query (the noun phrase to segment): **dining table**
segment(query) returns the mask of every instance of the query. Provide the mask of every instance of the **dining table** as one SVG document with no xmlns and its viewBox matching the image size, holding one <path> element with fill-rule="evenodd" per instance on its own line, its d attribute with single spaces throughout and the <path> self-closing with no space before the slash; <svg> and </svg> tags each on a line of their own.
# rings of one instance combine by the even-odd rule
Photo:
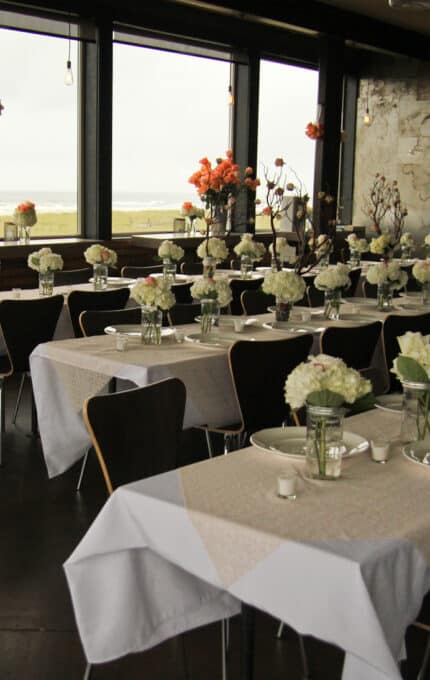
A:
<svg viewBox="0 0 430 680">
<path fill-rule="evenodd" d="M 53 477 L 66 471 L 85 455 L 90 445 L 90 439 L 82 418 L 82 407 L 87 398 L 108 390 L 111 379 L 116 377 L 118 389 L 142 386 L 170 377 L 178 377 L 186 385 L 187 395 L 184 424 L 186 428 L 208 424 L 215 427 L 239 421 L 239 412 L 228 363 L 228 347 L 238 340 L 273 340 L 295 336 L 299 333 L 312 333 L 314 339 L 311 353 L 319 353 L 319 338 L 322 331 L 329 326 L 352 326 L 385 318 L 386 314 L 378 311 L 374 300 L 358 306 L 354 300 L 343 304 L 340 322 L 324 319 L 323 308 L 294 308 L 291 322 L 280 328 L 275 326 L 273 313 L 241 318 L 245 321 L 242 333 L 234 333 L 232 316 L 220 317 L 220 326 L 212 337 L 201 341 L 198 324 L 188 324 L 175 329 L 164 329 L 161 345 L 143 345 L 138 330 L 129 340 L 126 351 L 118 351 L 115 334 L 54 341 L 37 346 L 30 357 L 32 381 L 43 452 L 49 477 Z M 380 345 L 374 351 L 374 363 L 382 377 L 382 385 L 388 384 L 388 377 Z M 422 312 L 420 304 L 407 308 L 400 297 L 396 309 L 402 313 L 415 314 Z M 304 314 L 307 321 L 301 321 Z"/>
<path fill-rule="evenodd" d="M 402 680 L 398 662 L 405 657 L 404 631 L 416 618 L 430 585 L 430 468 L 405 458 L 400 432 L 400 417 L 396 408 L 376 409 L 345 419 L 345 431 L 360 436 L 363 445 L 342 460 L 341 477 L 334 482 L 307 478 L 304 456 L 295 451 L 295 457 L 256 445 L 117 488 L 64 566 L 80 636 L 87 661 L 95 665 L 135 652 L 144 651 L 179 633 L 238 614 L 242 606 L 259 609 L 294 628 L 298 633 L 318 638 L 345 650 L 342 680 Z M 278 497 L 277 479 L 293 468 L 298 477 L 295 501 Z M 391 449 L 387 464 L 374 463 L 366 446 L 369 440 L 385 440 Z"/>
</svg>

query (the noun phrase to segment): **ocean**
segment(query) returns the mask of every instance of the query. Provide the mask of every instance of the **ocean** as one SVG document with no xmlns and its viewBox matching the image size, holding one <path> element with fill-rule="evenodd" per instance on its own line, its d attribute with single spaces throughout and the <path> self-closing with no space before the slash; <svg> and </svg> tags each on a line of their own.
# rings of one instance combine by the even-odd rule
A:
<svg viewBox="0 0 430 680">
<path fill-rule="evenodd" d="M 28 200 L 35 202 L 37 213 L 58 213 L 77 212 L 77 194 L 73 192 L 21 190 L 17 191 L 0 191 L 0 216 L 12 216 L 17 205 Z M 192 201 L 199 205 L 200 202 L 192 187 L 188 193 L 162 192 L 114 192 L 113 197 L 113 210 L 120 211 L 165 210 L 179 210 L 184 201 Z"/>
</svg>

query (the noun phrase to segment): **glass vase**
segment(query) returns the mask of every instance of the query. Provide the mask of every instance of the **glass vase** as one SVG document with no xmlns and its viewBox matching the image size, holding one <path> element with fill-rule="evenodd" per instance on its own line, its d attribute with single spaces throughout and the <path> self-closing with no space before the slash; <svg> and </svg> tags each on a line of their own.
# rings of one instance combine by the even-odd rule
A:
<svg viewBox="0 0 430 680">
<path fill-rule="evenodd" d="M 252 258 L 247 255 L 242 255 L 240 262 L 240 275 L 241 279 L 252 279 L 253 262 Z"/>
<path fill-rule="evenodd" d="M 107 289 L 108 285 L 108 265 L 101 263 L 97 263 L 93 265 L 93 284 L 94 290 L 102 290 Z"/>
<path fill-rule="evenodd" d="M 157 345 L 161 344 L 162 310 L 155 306 L 143 305 L 141 309 L 141 337 L 142 343 L 152 345 Z"/>
<path fill-rule="evenodd" d="M 43 272 L 39 272 L 39 296 L 50 296 L 53 294 L 54 280 L 54 271 Z"/>
<path fill-rule="evenodd" d="M 330 265 L 329 264 L 330 253 L 326 253 L 328 254 L 322 256 L 318 263 L 318 266 L 321 268 L 326 268 Z"/>
<path fill-rule="evenodd" d="M 292 303 L 287 301 L 283 301 L 279 298 L 276 298 L 275 318 L 277 322 L 288 322 L 291 312 L 292 307 Z"/>
<path fill-rule="evenodd" d="M 324 315 L 326 319 L 337 321 L 340 317 L 340 309 L 342 289 L 338 288 L 336 289 L 329 289 L 324 292 Z"/>
<path fill-rule="evenodd" d="M 401 246 L 401 259 L 403 260 L 407 260 L 411 258 L 412 256 L 412 248 L 409 246 Z"/>
<path fill-rule="evenodd" d="M 171 284 L 174 284 L 176 279 L 177 266 L 176 262 L 173 261 L 169 258 L 163 258 L 163 276 L 165 280 Z"/>
<path fill-rule="evenodd" d="M 392 311 L 392 303 L 393 291 L 391 285 L 388 283 L 382 283 L 378 284 L 377 291 L 377 309 L 381 311 Z"/>
<path fill-rule="evenodd" d="M 422 285 L 422 304 L 425 305 L 430 305 L 430 282 L 424 282 Z"/>
<path fill-rule="evenodd" d="M 19 229 L 19 242 L 23 244 L 28 244 L 30 243 L 31 227 L 29 226 L 20 226 Z"/>
<path fill-rule="evenodd" d="M 336 407 L 324 407 L 307 405 L 307 426 L 305 451 L 306 459 L 306 474 L 310 479 L 333 480 L 340 478 L 342 457 L 346 450 L 343 440 L 343 431 L 344 409 Z"/>
<path fill-rule="evenodd" d="M 430 454 L 430 383 L 416 383 L 408 381 L 402 381 L 403 391 L 403 402 L 401 432 L 401 438 L 403 442 L 409 444 L 409 449 L 411 453 L 418 453 L 421 460 L 426 454 Z"/>
<path fill-rule="evenodd" d="M 350 250 L 350 263 L 351 267 L 359 267 L 361 262 L 361 254 L 359 251 L 352 249 L 354 250 Z"/>
<path fill-rule="evenodd" d="M 207 279 L 213 279 L 214 277 L 216 265 L 216 260 L 214 257 L 208 256 L 203 259 L 203 277 Z"/>
<path fill-rule="evenodd" d="M 202 336 L 210 334 L 213 326 L 219 326 L 220 307 L 219 303 L 217 299 L 211 299 L 201 299 L 201 319 L 200 323 L 201 331 Z"/>
<path fill-rule="evenodd" d="M 191 236 L 195 234 L 194 225 L 194 223 L 195 217 L 190 215 L 186 219 L 186 228 L 187 234 Z"/>
</svg>

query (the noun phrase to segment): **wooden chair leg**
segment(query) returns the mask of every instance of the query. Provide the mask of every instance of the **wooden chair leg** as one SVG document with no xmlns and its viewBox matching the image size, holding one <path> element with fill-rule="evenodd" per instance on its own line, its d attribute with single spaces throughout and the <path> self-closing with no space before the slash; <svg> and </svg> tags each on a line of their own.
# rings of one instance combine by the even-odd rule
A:
<svg viewBox="0 0 430 680">
<path fill-rule="evenodd" d="M 87 663 L 83 678 L 83 680 L 90 680 L 90 679 L 92 675 L 92 665 Z"/>
<path fill-rule="evenodd" d="M 16 421 L 19 408 L 21 401 L 24 385 L 25 383 L 26 373 L 23 373 L 21 377 L 19 389 L 12 419 L 12 424 L 16 425 Z"/>
<path fill-rule="evenodd" d="M 429 661 L 430 659 L 430 634 L 428 637 L 425 651 L 423 661 L 418 674 L 417 676 L 417 680 L 425 680 Z"/>
</svg>

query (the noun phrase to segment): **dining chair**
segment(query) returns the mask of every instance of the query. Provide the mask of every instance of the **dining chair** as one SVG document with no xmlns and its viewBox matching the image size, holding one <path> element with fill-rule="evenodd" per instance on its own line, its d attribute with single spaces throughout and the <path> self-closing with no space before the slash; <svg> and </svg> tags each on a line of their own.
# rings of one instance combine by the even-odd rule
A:
<svg viewBox="0 0 430 680">
<path fill-rule="evenodd" d="M 79 322 L 79 317 L 82 312 L 88 310 L 115 310 L 124 308 L 128 301 L 130 295 L 130 291 L 128 287 L 104 291 L 86 291 L 74 290 L 69 294 L 67 302 L 70 316 L 75 337 L 82 337 L 82 331 Z"/>
<path fill-rule="evenodd" d="M 418 315 L 390 314 L 384 319 L 382 331 L 383 349 L 386 370 L 388 371 L 389 381 L 388 393 L 401 391 L 401 384 L 397 377 L 391 371 L 394 360 L 400 352 L 400 348 L 398 343 L 397 338 L 408 331 L 415 332 L 419 332 L 425 335 L 430 334 L 430 313 Z"/>
<path fill-rule="evenodd" d="M 201 308 L 200 302 L 196 303 L 189 303 L 181 304 L 183 303 L 175 304 L 167 313 L 167 317 L 170 325 L 174 326 L 193 323 L 196 317 L 200 314 Z"/>
<path fill-rule="evenodd" d="M 182 262 L 180 268 L 181 274 L 192 275 L 203 275 L 203 262 Z"/>
<path fill-rule="evenodd" d="M 221 433 L 224 437 L 224 453 L 229 452 L 231 442 L 235 442 L 238 448 L 244 446 L 250 434 L 261 429 L 280 426 L 285 422 L 290 414 L 290 410 L 285 401 L 284 390 L 286 378 L 293 369 L 307 358 L 313 342 L 313 335 L 305 334 L 300 336 L 278 340 L 255 341 L 251 342 L 244 340 L 234 343 L 229 349 L 228 362 L 241 421 L 220 427 L 215 427 L 208 424 L 202 427 L 205 431 L 209 457 L 214 456 L 210 433 Z"/>
<path fill-rule="evenodd" d="M 349 273 L 349 277 L 351 282 L 349 288 L 343 290 L 343 294 L 351 297 L 355 296 L 359 285 L 362 271 L 360 267 L 352 269 Z"/>
<path fill-rule="evenodd" d="M 14 374 L 22 374 L 21 381 L 12 421 L 15 424 L 26 376 L 30 377 L 29 357 L 36 346 L 42 343 L 51 341 L 54 335 L 59 317 L 65 300 L 61 294 L 49 297 L 29 300 L 4 300 L 0 302 L 0 325 L 7 354 L 0 354 L 0 463 L 1 461 L 1 434 L 4 430 L 4 379 Z M 32 409 L 32 431 L 35 435 L 37 428 L 33 393 L 31 389 Z"/>
<path fill-rule="evenodd" d="M 324 306 L 324 302 L 325 298 L 324 291 L 320 290 L 314 286 L 313 280 L 308 286 L 306 291 L 309 302 L 309 307 L 319 307 Z"/>
<path fill-rule="evenodd" d="M 230 286 L 232 294 L 232 299 L 230 303 L 230 313 L 234 315 L 239 315 L 243 313 L 241 302 L 241 295 L 246 290 L 259 290 L 264 280 L 262 276 L 261 278 L 249 279 L 232 279 L 230 282 Z"/>
<path fill-rule="evenodd" d="M 261 289 L 253 290 L 248 289 L 243 291 L 240 297 L 241 306 L 244 314 L 247 315 L 254 315 L 263 314 L 268 312 L 268 307 L 276 305 L 276 300 L 275 296 L 264 293 Z"/>
<path fill-rule="evenodd" d="M 114 310 L 84 310 L 79 316 L 79 323 L 82 333 L 85 337 L 104 334 L 104 330 L 107 326 L 125 324 L 140 324 L 141 320 L 141 307 L 130 307 L 130 308 Z"/>
<path fill-rule="evenodd" d="M 60 270 L 55 272 L 55 276 L 54 281 L 56 286 L 63 285 L 72 285 L 76 284 L 87 283 L 93 274 L 92 268 L 80 268 L 82 269 L 64 270 Z"/>
<path fill-rule="evenodd" d="M 191 304 L 193 301 L 190 291 L 193 282 L 177 282 L 171 285 L 171 289 L 175 296 L 176 303 L 183 304 Z"/>
<path fill-rule="evenodd" d="M 364 297 L 373 298 L 377 298 L 378 292 L 378 286 L 375 284 L 370 284 L 365 278 L 362 285 L 363 293 Z M 399 297 L 401 290 L 393 290 L 393 297 Z"/>
<path fill-rule="evenodd" d="M 138 266 L 123 266 L 120 273 L 122 278 L 145 278 L 150 275 L 154 273 L 159 273 L 163 271 L 163 266 L 161 263 L 160 265 Z"/>
</svg>

